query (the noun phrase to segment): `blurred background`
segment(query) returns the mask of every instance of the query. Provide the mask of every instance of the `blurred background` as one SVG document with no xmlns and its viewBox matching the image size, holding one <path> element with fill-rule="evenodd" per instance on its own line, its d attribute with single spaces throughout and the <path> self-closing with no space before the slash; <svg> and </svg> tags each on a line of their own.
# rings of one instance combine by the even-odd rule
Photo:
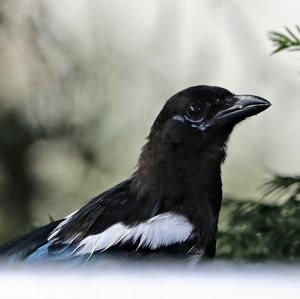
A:
<svg viewBox="0 0 300 299">
<path fill-rule="evenodd" d="M 96 195 L 133 173 L 139 153 L 152 122 L 168 98 L 178 91 L 192 85 L 205 84 L 222 86 L 238 94 L 255 94 L 266 98 L 274 104 L 268 111 L 244 123 L 236 129 L 231 138 L 227 159 L 223 169 L 224 192 L 226 197 L 220 225 L 219 252 L 222 257 L 235 258 L 296 258 L 300 256 L 300 234 L 299 190 L 300 156 L 299 119 L 300 113 L 299 52 L 270 54 L 274 49 L 268 35 L 269 31 L 281 31 L 285 25 L 293 27 L 299 20 L 300 2 L 291 0 L 256 0 L 227 0 L 163 0 L 0 0 L 0 242 L 70 213 Z M 275 182 L 282 193 L 265 197 L 264 187 L 272 179 L 271 192 Z"/>
</svg>

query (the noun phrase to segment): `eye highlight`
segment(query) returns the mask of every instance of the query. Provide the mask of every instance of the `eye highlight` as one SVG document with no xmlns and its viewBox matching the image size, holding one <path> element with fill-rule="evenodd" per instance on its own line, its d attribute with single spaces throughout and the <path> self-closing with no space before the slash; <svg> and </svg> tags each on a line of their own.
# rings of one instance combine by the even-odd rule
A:
<svg viewBox="0 0 300 299">
<path fill-rule="evenodd" d="M 201 119 L 203 115 L 202 114 L 202 108 L 194 104 L 189 104 L 186 106 L 186 110 L 185 112 L 187 117 L 192 120 L 195 121 L 197 121 Z"/>
</svg>

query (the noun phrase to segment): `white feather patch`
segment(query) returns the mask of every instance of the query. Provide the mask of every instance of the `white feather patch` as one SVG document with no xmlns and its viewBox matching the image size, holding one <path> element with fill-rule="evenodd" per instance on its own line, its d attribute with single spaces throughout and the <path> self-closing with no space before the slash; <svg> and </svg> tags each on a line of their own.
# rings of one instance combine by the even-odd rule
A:
<svg viewBox="0 0 300 299">
<path fill-rule="evenodd" d="M 178 243 L 181 243 L 187 240 L 193 231 L 193 226 L 184 216 L 174 213 L 168 212 L 170 213 L 164 213 L 151 218 L 145 222 L 132 226 L 127 226 L 121 223 L 118 223 L 113 225 L 101 233 L 89 236 L 82 240 L 74 251 L 76 255 L 92 254 L 96 251 L 104 251 L 113 246 L 117 245 L 118 243 L 123 244 L 130 241 L 135 244 L 139 240 L 138 247 L 143 246 L 153 249 Z"/>
</svg>

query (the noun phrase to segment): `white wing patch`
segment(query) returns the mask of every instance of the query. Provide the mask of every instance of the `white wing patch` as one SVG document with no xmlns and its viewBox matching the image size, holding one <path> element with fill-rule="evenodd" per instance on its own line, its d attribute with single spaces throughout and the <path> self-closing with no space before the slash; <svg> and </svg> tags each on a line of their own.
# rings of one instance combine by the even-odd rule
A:
<svg viewBox="0 0 300 299">
<path fill-rule="evenodd" d="M 138 249 L 140 246 L 152 249 L 156 249 L 163 246 L 171 245 L 177 243 L 181 243 L 187 240 L 193 231 L 193 225 L 183 216 L 175 213 L 167 212 L 169 213 L 164 213 L 151 218 L 144 222 L 133 226 L 129 226 L 119 223 L 113 225 L 101 233 L 87 237 L 81 241 L 74 251 L 75 255 L 93 254 L 96 251 L 104 251 L 113 246 L 119 244 L 117 243 L 123 244 L 130 241 L 135 244 L 139 240 Z"/>
</svg>

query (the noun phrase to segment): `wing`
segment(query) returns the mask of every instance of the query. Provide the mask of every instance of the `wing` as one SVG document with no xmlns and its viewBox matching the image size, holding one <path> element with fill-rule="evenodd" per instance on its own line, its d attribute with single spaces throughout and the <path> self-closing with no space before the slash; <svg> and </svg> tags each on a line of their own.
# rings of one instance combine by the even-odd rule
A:
<svg viewBox="0 0 300 299">
<path fill-rule="evenodd" d="M 35 230 L 25 235 L 19 237 L 1 246 L 0 247 L 0 258 L 3 260 L 11 259 L 10 260 L 20 261 L 25 259 L 34 260 L 33 256 L 39 259 L 46 258 L 49 252 L 48 248 L 57 248 L 57 246 L 52 246 L 54 242 L 52 240 L 54 235 L 55 235 L 62 240 L 57 244 L 64 244 L 63 248 L 66 247 L 63 239 L 68 239 L 70 235 L 84 235 L 88 233 L 90 227 L 94 227 L 97 223 L 97 219 L 102 213 L 103 209 L 107 210 L 114 206 L 121 197 L 128 198 L 127 190 L 131 180 L 127 180 L 113 188 L 101 194 L 82 207 L 78 213 L 73 213 L 64 219 L 56 221 Z M 104 216 L 104 221 L 110 222 Z M 63 255 L 61 251 L 59 255 Z"/>
<path fill-rule="evenodd" d="M 30 255 L 27 259 L 28 261 L 53 260 L 62 260 L 80 258 L 85 260 L 95 254 L 115 252 L 122 255 L 122 252 L 130 253 L 147 252 L 153 252 L 176 245 L 185 243 L 192 237 L 194 228 L 185 216 L 179 214 L 171 211 L 163 212 L 159 212 L 159 205 L 157 201 L 140 199 L 136 198 L 130 191 L 131 180 L 129 179 L 100 195 L 88 203 L 79 210 L 68 216 L 55 227 L 49 235 L 47 244 L 41 247 Z"/>
<path fill-rule="evenodd" d="M 37 229 L 25 235 L 15 239 L 1 246 L 0 247 L 0 259 L 11 259 L 17 261 L 22 260 L 25 258 L 37 249 L 42 246 L 46 243 L 50 233 L 59 225 L 60 221 L 59 220 Z"/>
<path fill-rule="evenodd" d="M 157 199 L 140 199 L 135 197 L 130 190 L 132 179 L 128 179 L 98 196 L 79 209 L 62 220 L 52 223 L 6 245 L 6 251 L 30 262 L 81 259 L 85 260 L 96 253 L 111 252 L 153 252 L 189 241 L 193 234 L 194 227 L 185 216 L 171 211 L 161 211 Z"/>
</svg>

